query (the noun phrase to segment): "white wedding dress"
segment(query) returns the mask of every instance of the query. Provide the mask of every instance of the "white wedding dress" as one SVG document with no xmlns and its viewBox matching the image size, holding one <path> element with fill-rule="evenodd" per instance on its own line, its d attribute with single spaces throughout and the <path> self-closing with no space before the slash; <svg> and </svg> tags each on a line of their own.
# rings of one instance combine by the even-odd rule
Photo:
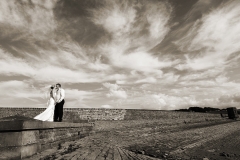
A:
<svg viewBox="0 0 240 160">
<path fill-rule="evenodd" d="M 54 114 L 55 105 L 55 101 L 51 95 L 50 98 L 48 102 L 48 105 L 45 111 L 33 118 L 35 119 L 43 121 L 48 121 L 53 122 Z"/>
</svg>

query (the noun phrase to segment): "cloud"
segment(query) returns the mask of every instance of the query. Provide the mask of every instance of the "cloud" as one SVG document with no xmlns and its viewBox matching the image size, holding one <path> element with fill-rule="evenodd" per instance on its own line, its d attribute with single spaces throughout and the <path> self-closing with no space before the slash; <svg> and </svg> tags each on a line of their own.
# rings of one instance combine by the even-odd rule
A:
<svg viewBox="0 0 240 160">
<path fill-rule="evenodd" d="M 211 1 L 201 0 L 194 4 L 178 8 L 178 2 L 157 1 L 153 0 L 145 1 L 140 0 L 135 2 L 130 0 L 116 1 L 105 0 L 101 1 L 57 1 L 15 0 L 11 1 L 3 0 L 0 4 L 0 90 L 8 90 L 7 94 L 1 94 L 2 99 L 1 106 L 46 106 L 48 88 L 50 84 L 58 82 L 65 86 L 67 102 L 65 107 L 89 107 L 156 109 L 170 109 L 185 108 L 193 105 L 222 107 L 227 106 L 227 102 L 233 106 L 238 106 L 239 79 L 238 72 L 240 58 L 239 54 L 240 30 L 239 1 L 230 1 L 226 2 L 215 0 Z M 179 12 L 181 16 L 175 14 Z"/>
<path fill-rule="evenodd" d="M 91 10 L 93 15 L 92 21 L 96 24 L 99 25 L 103 26 L 104 29 L 110 33 L 116 36 L 120 36 L 124 34 L 125 34 L 131 30 L 131 25 L 133 25 L 136 15 L 136 11 L 132 5 L 131 6 L 130 1 L 119 2 L 117 1 L 103 1 L 105 2 L 104 7 L 100 7 L 97 9 Z"/>
<path fill-rule="evenodd" d="M 157 73 L 161 74 L 161 70 L 159 69 L 172 66 L 175 62 L 169 61 L 165 61 L 161 62 L 157 57 L 153 57 L 150 53 L 144 52 L 137 52 L 131 53 L 124 55 L 125 54 L 120 54 L 121 50 L 116 49 L 119 48 L 116 46 L 112 48 L 113 49 L 109 48 L 112 52 L 108 54 L 111 54 L 109 58 L 111 62 L 111 64 L 117 67 L 140 71 L 142 72 L 153 73 Z"/>
<path fill-rule="evenodd" d="M 108 2 L 105 6 L 98 8 L 100 9 L 91 10 L 93 17 L 91 20 L 97 25 L 101 26 L 107 31 L 108 31 L 111 37 L 111 40 L 101 44 L 99 47 L 99 52 L 104 54 L 108 59 L 110 64 L 114 66 L 119 68 L 130 69 L 145 72 L 154 72 L 159 73 L 161 68 L 168 67 L 175 63 L 168 59 L 164 59 L 160 60 L 149 51 L 151 49 L 163 40 L 166 35 L 170 29 L 168 23 L 172 11 L 168 4 L 161 2 L 155 4 L 151 1 L 148 3 L 143 2 L 146 8 L 140 8 L 140 12 L 136 9 L 137 5 L 129 1 L 124 1 L 124 4 L 119 1 Z M 108 23 L 106 21 L 112 21 Z"/>
<path fill-rule="evenodd" d="M 151 101 L 159 106 L 159 109 L 169 110 L 176 109 L 185 108 L 191 106 L 197 105 L 200 103 L 194 98 L 196 97 L 188 96 L 180 96 L 182 97 L 169 95 L 158 93 L 160 94 L 154 94 L 149 97 L 149 100 Z"/>
<path fill-rule="evenodd" d="M 107 95 L 107 97 L 111 97 L 120 98 L 126 99 L 127 97 L 127 93 L 125 91 L 121 90 L 110 90 L 110 91 Z"/>
<path fill-rule="evenodd" d="M 39 82 L 49 82 L 60 81 L 64 83 L 91 82 L 101 82 L 113 80 L 122 81 L 132 77 L 124 73 L 115 73 L 119 68 L 137 70 L 143 72 L 152 72 L 159 75 L 162 73 L 161 68 L 170 66 L 174 63 L 167 59 L 161 61 L 155 56 L 147 50 L 161 42 L 168 32 L 169 28 L 167 24 L 171 14 L 171 10 L 168 4 L 160 2 L 157 5 L 152 2 L 144 4 L 148 9 L 142 8 L 138 11 L 135 4 L 130 1 L 126 1 L 126 4 L 115 1 L 106 1 L 104 7 L 93 8 L 89 10 L 92 14 L 88 18 L 96 24 L 101 26 L 113 37 L 109 39 L 108 35 L 103 35 L 103 39 L 108 39 L 107 41 L 103 41 L 93 48 L 89 48 L 80 44 L 72 39 L 66 34 L 58 34 L 58 30 L 62 27 L 61 19 L 55 17 L 54 11 L 57 1 L 45 2 L 41 2 L 34 1 L 31 3 L 28 1 L 14 2 L 1 1 L 5 9 L 1 10 L 2 15 L 9 15 L 9 19 L 4 16 L 0 20 L 6 25 L 11 25 L 11 28 L 5 27 L 6 31 L 16 32 L 16 34 L 7 34 L 10 44 L 2 44 L 1 54 L 3 57 L 0 62 L 6 69 L 2 69 L 1 73 L 7 75 L 25 75 Z M 21 43 L 24 42 L 24 45 L 16 45 L 16 43 Z M 113 21 L 110 23 L 104 23 L 108 20 Z M 145 33 L 141 33 L 143 30 L 150 31 Z M 12 55 L 13 50 L 16 54 Z M 61 22 L 56 24 L 57 20 Z M 108 16 L 107 20 L 104 16 Z M 128 43 L 132 40 L 132 44 Z M 157 17 L 155 12 L 158 12 Z M 22 28 L 18 29 L 20 25 Z"/>
<path fill-rule="evenodd" d="M 213 80 L 201 80 L 197 81 L 185 81 L 178 83 L 184 86 L 197 86 L 212 87 L 217 85 L 217 83 Z"/>
<path fill-rule="evenodd" d="M 40 39 L 43 38 L 45 39 L 47 34 L 48 34 L 48 36 L 55 30 L 57 25 L 54 19 L 54 16 L 53 9 L 56 3 L 56 0 L 50 1 L 43 1 L 39 2 L 34 0 L 30 1 L 23 0 L 23 1 L 14 0 L 10 1 L 4 0 L 0 2 L 0 22 L 6 26 L 2 25 L 1 24 L 1 29 L 5 28 L 3 29 L 8 32 L 4 32 L 7 33 L 11 32 L 7 30 L 9 25 L 17 30 L 21 30 L 25 32 L 25 34 L 31 34 L 36 38 Z"/>
<path fill-rule="evenodd" d="M 65 90 L 65 98 L 66 102 L 65 107 L 72 108 L 78 108 L 78 107 L 82 108 L 86 107 L 87 108 L 91 108 L 95 106 L 91 106 L 87 104 L 89 100 L 92 101 L 92 99 L 97 99 L 95 98 L 99 97 L 100 93 L 91 91 L 87 91 L 71 88 L 64 88 Z"/>
<path fill-rule="evenodd" d="M 153 77 L 148 77 L 148 78 L 137 80 L 136 83 L 155 83 L 158 81 Z"/>
<path fill-rule="evenodd" d="M 187 74 L 180 77 L 179 79 L 183 81 L 191 81 L 206 79 L 210 79 L 210 78 L 212 79 L 217 77 L 222 73 L 224 72 L 224 68 L 223 67 L 219 67 L 217 68 L 209 69 L 204 71 L 198 72 L 191 72 Z"/>
<path fill-rule="evenodd" d="M 46 104 L 49 99 L 49 89 L 50 85 L 46 84 L 40 87 L 35 86 L 29 82 L 13 80 L 14 81 L 6 81 L 0 82 L 0 88 L 1 90 L 5 90 L 6 92 L 0 94 L 1 97 L 5 99 L 11 99 L 12 102 L 17 103 L 12 105 L 24 105 L 24 107 L 46 107 Z M 66 105 L 68 107 L 75 107 L 79 105 L 79 104 L 83 105 L 87 100 L 96 98 L 99 94 L 100 93 L 89 91 L 82 91 L 77 89 L 65 88 L 66 97 L 65 98 L 67 102 Z"/>
<path fill-rule="evenodd" d="M 215 78 L 215 79 L 218 84 L 222 84 L 228 82 L 229 78 L 225 76 L 221 75 Z"/>
<path fill-rule="evenodd" d="M 128 99 L 120 99 L 115 102 L 116 105 L 125 107 L 132 106 L 137 106 L 137 108 L 144 109 L 166 110 L 171 110 L 176 109 L 185 108 L 189 107 L 193 105 L 199 104 L 195 98 L 190 96 L 184 96 L 184 97 L 169 95 L 161 93 L 152 94 L 151 92 L 136 92 L 136 93 L 131 95 Z"/>
<path fill-rule="evenodd" d="M 239 103 L 240 101 L 240 94 L 238 93 L 234 93 L 236 94 L 231 94 L 221 95 L 223 96 L 219 97 L 219 101 L 226 104 L 233 103 Z"/>
<path fill-rule="evenodd" d="M 116 84 L 107 83 L 103 83 L 103 86 L 109 89 L 116 90 L 120 89 L 120 87 Z"/>
<path fill-rule="evenodd" d="M 18 74 L 28 76 L 30 76 L 34 74 L 34 70 L 32 66 L 27 62 L 23 59 L 19 58 L 17 58 L 8 54 L 6 54 L 0 47 L 0 58 L 1 56 L 0 63 L 0 73 L 3 74 L 11 75 L 14 74 Z"/>
<path fill-rule="evenodd" d="M 3 92 L 4 90 L 7 91 L 3 93 L 2 91 L 1 95 L 4 96 L 12 96 L 20 98 L 35 98 L 43 96 L 45 94 L 42 91 L 42 89 L 38 90 L 32 86 L 27 83 L 22 81 L 13 80 L 11 81 L 6 81 L 0 82 L 0 88 Z"/>
<path fill-rule="evenodd" d="M 240 31 L 239 28 L 240 23 L 239 14 L 239 1 L 230 1 L 223 4 L 219 7 L 208 14 L 205 14 L 201 19 L 196 21 L 191 29 L 187 32 L 186 36 L 175 42 L 183 52 L 187 52 L 186 56 L 186 64 L 178 67 L 179 69 L 182 68 L 182 69 L 187 68 L 195 70 L 202 70 L 211 68 L 225 65 L 228 58 L 230 56 L 236 52 L 240 49 L 239 44 L 240 40 L 238 35 Z M 193 54 L 197 52 L 199 54 Z"/>
<path fill-rule="evenodd" d="M 39 105 L 42 107 L 46 107 L 46 104 L 49 97 L 49 94 L 47 93 L 48 89 L 45 87 L 49 87 L 50 86 L 42 87 L 38 87 L 38 88 L 30 83 L 25 81 L 11 80 L 9 81 L 1 81 L 0 84 L 0 90 L 2 91 L 6 91 L 0 93 L 0 98 L 1 96 L 2 100 L 0 104 L 2 106 L 22 107 L 36 107 Z"/>
<path fill-rule="evenodd" d="M 101 54 L 97 59 L 96 57 L 96 61 L 92 63 L 89 63 L 88 65 L 89 69 L 90 69 L 98 71 L 107 71 L 111 70 L 111 69 L 110 65 L 102 63 L 101 60 Z"/>
<path fill-rule="evenodd" d="M 81 101 L 85 99 L 91 99 L 98 95 L 99 93 L 94 92 L 90 91 L 82 91 L 77 89 L 73 89 L 67 88 L 65 90 L 67 99 L 71 99 L 69 100 L 74 99 L 81 100 Z"/>
<path fill-rule="evenodd" d="M 101 108 L 115 108 L 110 105 L 102 105 Z"/>
<path fill-rule="evenodd" d="M 107 83 L 103 83 L 103 86 L 109 89 L 109 93 L 106 94 L 107 97 L 111 97 L 118 98 L 126 99 L 128 96 L 126 92 L 116 84 Z"/>
</svg>

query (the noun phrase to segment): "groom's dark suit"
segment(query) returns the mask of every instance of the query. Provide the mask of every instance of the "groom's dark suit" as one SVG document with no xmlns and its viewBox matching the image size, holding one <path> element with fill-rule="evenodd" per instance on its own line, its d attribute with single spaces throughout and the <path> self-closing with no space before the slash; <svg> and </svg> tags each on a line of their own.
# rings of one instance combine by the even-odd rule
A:
<svg viewBox="0 0 240 160">
<path fill-rule="evenodd" d="M 64 98 L 60 103 L 56 103 L 54 113 L 54 121 L 56 122 L 57 121 L 61 122 L 62 121 L 63 113 L 63 106 L 65 102 Z"/>
<path fill-rule="evenodd" d="M 54 122 L 60 121 L 59 122 L 63 121 L 62 120 L 63 114 L 63 106 L 65 102 L 64 97 L 65 97 L 65 93 L 63 89 L 62 88 L 58 88 L 60 89 L 56 91 L 56 99 L 55 97 L 57 104 L 56 102 L 54 113 Z"/>
</svg>

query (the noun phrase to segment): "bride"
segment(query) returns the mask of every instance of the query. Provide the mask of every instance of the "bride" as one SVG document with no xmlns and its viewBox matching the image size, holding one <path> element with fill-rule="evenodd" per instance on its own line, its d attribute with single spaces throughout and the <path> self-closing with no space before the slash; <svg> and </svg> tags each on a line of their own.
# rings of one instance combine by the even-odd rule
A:
<svg viewBox="0 0 240 160">
<path fill-rule="evenodd" d="M 48 105 L 45 111 L 33 118 L 35 119 L 43 121 L 48 121 L 53 122 L 54 115 L 55 103 L 56 105 L 54 98 L 54 88 L 56 88 L 52 85 L 50 88 L 50 93 L 49 91 L 50 98 L 48 102 Z"/>
</svg>

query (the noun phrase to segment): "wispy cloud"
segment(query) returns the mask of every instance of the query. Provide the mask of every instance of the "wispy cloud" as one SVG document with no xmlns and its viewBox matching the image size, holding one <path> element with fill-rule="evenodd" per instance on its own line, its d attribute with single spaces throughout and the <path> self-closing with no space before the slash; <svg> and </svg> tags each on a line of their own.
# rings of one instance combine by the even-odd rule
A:
<svg viewBox="0 0 240 160">
<path fill-rule="evenodd" d="M 139 108 L 152 109 L 167 109 L 186 108 L 193 105 L 206 106 L 226 106 L 228 101 L 232 105 L 239 105 L 239 89 L 240 84 L 238 71 L 240 59 L 240 32 L 240 6 L 238 1 L 232 0 L 227 2 L 218 0 L 209 1 L 200 0 L 195 3 L 191 1 L 191 5 L 180 7 L 178 1 L 157 1 L 153 0 L 145 1 L 115 0 L 92 1 L 84 0 L 79 1 L 65 0 L 42 1 L 30 0 L 1 0 L 0 5 L 0 90 L 8 90 L 7 94 L 1 94 L 2 100 L 0 106 L 42 106 L 47 100 L 46 95 L 49 85 L 57 82 L 62 83 L 66 91 L 67 107 Z"/>
<path fill-rule="evenodd" d="M 182 65 L 190 69 L 199 70 L 206 69 L 225 65 L 227 58 L 239 50 L 239 31 L 240 33 L 239 27 L 240 23 L 239 22 L 239 1 L 230 1 L 225 3 L 215 10 L 212 11 L 208 14 L 204 15 L 201 19 L 196 21 L 193 26 L 185 36 L 176 42 L 180 47 L 181 51 L 187 52 L 186 56 L 186 64 Z M 193 54 L 197 52 L 199 54 Z"/>
<path fill-rule="evenodd" d="M 23 59 L 12 56 L 8 53 L 4 52 L 0 47 L 0 57 L 1 55 L 0 63 L 1 67 L 0 68 L 0 73 L 2 74 L 13 75 L 18 74 L 22 75 L 29 76 L 33 75 L 35 73 L 33 67 L 27 62 Z"/>
<path fill-rule="evenodd" d="M 153 56 L 149 50 L 153 47 L 161 42 L 169 31 L 170 27 L 168 26 L 168 22 L 170 18 L 171 14 L 171 8 L 168 4 L 161 2 L 157 3 L 157 5 L 151 2 L 147 3 L 144 3 L 145 7 L 138 7 L 137 4 L 127 1 L 125 2 L 116 1 L 105 4 L 102 8 L 92 11 L 94 19 L 92 19 L 95 24 L 100 25 L 111 35 L 111 41 L 107 41 L 107 43 L 104 43 L 99 46 L 99 51 L 105 55 L 109 60 L 111 65 L 116 67 L 145 72 L 155 72 L 159 73 L 161 68 L 168 67 L 175 63 L 167 59 L 160 60 L 158 57 Z"/>
<path fill-rule="evenodd" d="M 28 35 L 29 34 L 30 34 L 36 38 L 40 39 L 42 38 L 46 39 L 46 35 L 50 36 L 55 29 L 56 29 L 57 25 L 54 19 L 54 16 L 53 9 L 57 1 L 56 0 L 50 1 L 34 1 L 36 0 L 28 1 L 15 1 L 17 0 L 5 1 L 5 0 L 0 2 L 0 22 L 2 22 L 1 29 L 5 28 L 4 29 L 5 34 L 12 32 L 7 28 L 11 27 L 18 31 L 23 32 Z M 25 35 L 21 35 L 17 37 L 13 40 L 18 40 Z"/>
</svg>

